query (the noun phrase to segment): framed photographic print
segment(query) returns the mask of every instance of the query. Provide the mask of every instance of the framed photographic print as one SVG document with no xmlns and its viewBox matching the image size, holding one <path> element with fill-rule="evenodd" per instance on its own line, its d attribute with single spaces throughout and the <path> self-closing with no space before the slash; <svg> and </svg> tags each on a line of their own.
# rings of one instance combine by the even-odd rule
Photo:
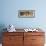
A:
<svg viewBox="0 0 46 46">
<path fill-rule="evenodd" d="M 25 18 L 29 17 L 34 18 L 35 16 L 35 10 L 19 10 L 18 15 L 20 17 L 27 17 Z"/>
</svg>

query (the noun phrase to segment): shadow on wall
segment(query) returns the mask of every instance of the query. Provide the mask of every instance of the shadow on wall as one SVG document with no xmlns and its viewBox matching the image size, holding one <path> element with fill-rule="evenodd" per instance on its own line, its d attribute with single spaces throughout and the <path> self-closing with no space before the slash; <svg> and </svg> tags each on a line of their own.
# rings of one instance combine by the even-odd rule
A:
<svg viewBox="0 0 46 46">
<path fill-rule="evenodd" d="M 0 43 L 2 43 L 2 36 L 3 36 L 2 32 L 6 32 L 6 28 L 5 30 L 3 29 L 7 27 L 3 24 L 0 24 Z"/>
</svg>

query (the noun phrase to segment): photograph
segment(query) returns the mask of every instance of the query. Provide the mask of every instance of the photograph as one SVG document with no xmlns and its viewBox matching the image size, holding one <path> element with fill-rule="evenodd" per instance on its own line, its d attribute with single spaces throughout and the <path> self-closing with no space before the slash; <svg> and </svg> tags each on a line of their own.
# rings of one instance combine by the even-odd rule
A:
<svg viewBox="0 0 46 46">
<path fill-rule="evenodd" d="M 35 10 L 19 10 L 18 15 L 20 17 L 30 17 L 34 18 L 35 16 Z"/>
</svg>

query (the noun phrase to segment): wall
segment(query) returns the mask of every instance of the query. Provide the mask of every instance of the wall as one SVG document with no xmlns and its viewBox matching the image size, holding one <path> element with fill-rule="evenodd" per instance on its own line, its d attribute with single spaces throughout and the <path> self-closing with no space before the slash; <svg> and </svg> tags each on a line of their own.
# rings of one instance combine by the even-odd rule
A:
<svg viewBox="0 0 46 46">
<path fill-rule="evenodd" d="M 16 25 L 14 26 L 17 28 L 23 28 L 27 27 L 25 28 L 34 27 L 40 27 L 38 26 L 45 28 L 46 28 L 46 20 L 45 22 L 46 16 L 46 7 L 45 3 L 46 5 L 46 0 L 18 0 L 20 1 L 16 0 L 1 0 L 1 11 L 0 20 L 0 24 L 4 24 L 6 26 L 10 24 Z M 28 9 L 29 10 L 34 9 L 35 11 L 35 18 L 19 18 L 18 15 L 18 10 L 20 10 L 21 9 Z"/>
</svg>

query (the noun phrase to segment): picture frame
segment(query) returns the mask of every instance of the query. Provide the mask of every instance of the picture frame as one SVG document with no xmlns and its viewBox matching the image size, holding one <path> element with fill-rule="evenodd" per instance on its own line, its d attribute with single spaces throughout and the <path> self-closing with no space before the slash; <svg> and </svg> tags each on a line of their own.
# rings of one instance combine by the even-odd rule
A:
<svg viewBox="0 0 46 46">
<path fill-rule="evenodd" d="M 27 17 L 31 18 L 34 18 L 35 16 L 35 10 L 19 10 L 18 15 L 20 17 L 26 18 L 24 17 L 29 18 Z"/>
</svg>

